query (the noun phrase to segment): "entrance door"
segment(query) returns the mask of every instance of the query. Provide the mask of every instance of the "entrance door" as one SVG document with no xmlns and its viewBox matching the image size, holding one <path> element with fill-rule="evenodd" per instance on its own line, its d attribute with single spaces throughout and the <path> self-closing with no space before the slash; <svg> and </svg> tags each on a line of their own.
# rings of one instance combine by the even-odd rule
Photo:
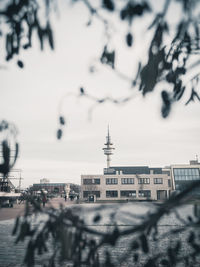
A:
<svg viewBox="0 0 200 267">
<path fill-rule="evenodd" d="M 94 202 L 94 198 L 95 200 L 94 195 L 89 195 L 88 198 L 89 203 L 90 202 Z"/>
<path fill-rule="evenodd" d="M 167 191 L 165 190 L 157 190 L 157 200 L 165 200 L 167 197 Z"/>
</svg>

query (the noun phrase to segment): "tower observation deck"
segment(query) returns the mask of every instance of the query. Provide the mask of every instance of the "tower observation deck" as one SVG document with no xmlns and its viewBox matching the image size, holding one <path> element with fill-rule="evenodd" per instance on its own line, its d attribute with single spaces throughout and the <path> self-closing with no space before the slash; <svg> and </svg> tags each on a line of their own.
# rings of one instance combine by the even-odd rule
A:
<svg viewBox="0 0 200 267">
<path fill-rule="evenodd" d="M 108 156 L 107 157 L 107 168 L 111 167 L 110 166 L 111 158 L 110 156 L 113 154 L 113 150 L 116 148 L 112 147 L 113 145 L 112 141 L 111 143 L 111 138 L 109 132 L 109 125 L 108 127 L 108 133 L 106 139 L 106 143 L 104 145 L 106 146 L 102 149 L 104 150 L 104 155 Z"/>
</svg>

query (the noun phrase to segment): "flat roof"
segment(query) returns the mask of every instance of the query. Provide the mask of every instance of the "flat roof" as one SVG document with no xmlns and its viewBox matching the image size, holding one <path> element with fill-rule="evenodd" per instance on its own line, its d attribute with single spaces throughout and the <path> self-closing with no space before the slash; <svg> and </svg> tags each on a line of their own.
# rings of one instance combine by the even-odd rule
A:
<svg viewBox="0 0 200 267">
<path fill-rule="evenodd" d="M 162 168 L 150 168 L 147 166 L 112 166 L 109 168 L 104 168 L 104 174 L 116 174 L 117 171 L 122 171 L 123 174 L 150 174 L 150 171 L 153 170 L 154 174 L 162 174 Z"/>
<path fill-rule="evenodd" d="M 33 184 L 33 186 L 60 186 L 67 185 L 67 183 L 35 183 L 37 184 Z"/>
</svg>

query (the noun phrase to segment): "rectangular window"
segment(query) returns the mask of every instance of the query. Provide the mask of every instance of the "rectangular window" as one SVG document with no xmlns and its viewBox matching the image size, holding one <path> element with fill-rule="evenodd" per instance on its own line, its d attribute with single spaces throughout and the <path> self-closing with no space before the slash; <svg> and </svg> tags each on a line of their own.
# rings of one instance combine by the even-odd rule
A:
<svg viewBox="0 0 200 267">
<path fill-rule="evenodd" d="M 138 193 L 139 197 L 143 197 L 150 198 L 151 196 L 151 191 L 149 190 L 139 190 Z"/>
<path fill-rule="evenodd" d="M 100 184 L 100 180 L 101 179 L 98 178 L 94 179 L 94 184 Z"/>
<path fill-rule="evenodd" d="M 83 179 L 83 184 L 86 185 L 96 184 L 100 184 L 100 179 L 98 178 L 94 178 L 96 179 Z"/>
<path fill-rule="evenodd" d="M 89 195 L 96 195 L 97 198 L 100 198 L 100 191 L 83 191 L 83 198 L 88 198 Z"/>
<path fill-rule="evenodd" d="M 200 179 L 200 175 L 199 170 L 198 168 L 174 168 L 174 177 L 175 181 L 187 181 L 196 180 Z"/>
<path fill-rule="evenodd" d="M 150 178 L 138 178 L 138 184 L 150 184 Z"/>
<path fill-rule="evenodd" d="M 118 197 L 118 191 L 114 190 L 110 191 L 106 191 L 106 196 L 107 198 Z"/>
<path fill-rule="evenodd" d="M 168 179 L 168 187 L 171 187 L 171 181 L 172 180 Z"/>
<path fill-rule="evenodd" d="M 92 179 L 83 179 L 83 184 L 87 184 L 85 185 L 89 184 L 92 184 Z"/>
<path fill-rule="evenodd" d="M 122 190 L 124 191 L 120 191 L 120 196 L 123 197 L 129 197 L 136 198 L 136 191 L 134 190 Z"/>
<path fill-rule="evenodd" d="M 163 178 L 154 178 L 154 184 L 163 184 Z"/>
<path fill-rule="evenodd" d="M 116 178 L 106 178 L 106 184 L 118 184 L 118 179 Z"/>
<path fill-rule="evenodd" d="M 121 178 L 121 184 L 134 184 L 134 178 Z"/>
</svg>

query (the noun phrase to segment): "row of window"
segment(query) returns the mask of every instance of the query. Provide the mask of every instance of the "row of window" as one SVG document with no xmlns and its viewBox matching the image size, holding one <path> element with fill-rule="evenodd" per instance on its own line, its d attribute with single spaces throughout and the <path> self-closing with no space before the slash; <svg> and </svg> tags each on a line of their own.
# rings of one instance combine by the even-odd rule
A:
<svg viewBox="0 0 200 267">
<path fill-rule="evenodd" d="M 86 185 L 96 185 L 100 184 L 100 179 L 98 178 L 94 178 L 96 179 L 83 179 L 83 184 Z M 134 178 L 121 178 L 121 184 L 133 184 L 135 183 Z M 118 184 L 118 178 L 106 178 L 106 183 L 107 185 L 114 184 Z M 138 182 L 138 184 L 150 184 L 150 178 L 137 178 Z M 154 184 L 163 184 L 163 178 L 154 178 Z M 185 177 L 185 180 L 195 180 L 195 177 L 194 179 L 192 175 L 190 178 L 190 179 L 187 177 Z M 168 185 L 170 188 L 171 184 L 171 182 L 169 179 L 168 181 Z M 175 180 L 179 180 L 179 177 L 177 176 L 175 176 Z M 180 179 L 181 181 L 181 178 Z M 183 178 L 182 179 L 183 181 Z"/>
<path fill-rule="evenodd" d="M 100 179 L 98 178 L 94 178 L 96 179 L 83 179 L 83 183 L 84 185 L 97 184 L 95 185 L 100 184 Z"/>
<path fill-rule="evenodd" d="M 127 197 L 136 198 L 136 190 L 121 190 L 120 193 L 120 197 Z M 88 198 L 89 195 L 94 195 L 98 198 L 100 198 L 100 191 L 83 191 L 83 196 L 84 198 Z M 138 197 L 143 197 L 150 198 L 151 196 L 151 191 L 149 190 L 139 190 L 138 193 Z M 113 198 L 118 197 L 118 191 L 116 190 L 107 190 L 106 193 L 106 197 L 109 198 Z"/>
<path fill-rule="evenodd" d="M 174 176 L 175 182 L 178 181 L 189 181 L 196 180 L 200 179 L 200 175 L 199 170 L 198 168 L 174 168 Z"/>
<path fill-rule="evenodd" d="M 199 169 L 197 168 L 174 168 L 174 175 L 183 176 L 198 176 L 198 178 L 200 174 L 199 173 Z"/>
<path fill-rule="evenodd" d="M 174 177 L 175 181 L 188 181 L 199 180 L 200 178 L 199 176 L 179 176 L 175 175 Z"/>
<path fill-rule="evenodd" d="M 121 184 L 134 184 L 135 182 L 134 183 L 134 178 L 121 178 Z M 150 178 L 138 178 L 137 181 L 138 179 L 138 184 L 150 184 Z M 118 184 L 118 178 L 106 178 L 106 184 Z M 154 184 L 163 184 L 163 178 L 154 178 Z"/>
<path fill-rule="evenodd" d="M 129 197 L 136 198 L 136 190 L 122 190 L 124 191 L 120 191 L 120 197 Z M 138 193 L 138 197 L 142 197 L 149 198 L 151 197 L 151 191 L 149 190 L 139 190 Z M 107 198 L 118 197 L 118 191 L 116 190 L 108 190 L 110 191 L 106 191 L 106 196 Z"/>
</svg>

